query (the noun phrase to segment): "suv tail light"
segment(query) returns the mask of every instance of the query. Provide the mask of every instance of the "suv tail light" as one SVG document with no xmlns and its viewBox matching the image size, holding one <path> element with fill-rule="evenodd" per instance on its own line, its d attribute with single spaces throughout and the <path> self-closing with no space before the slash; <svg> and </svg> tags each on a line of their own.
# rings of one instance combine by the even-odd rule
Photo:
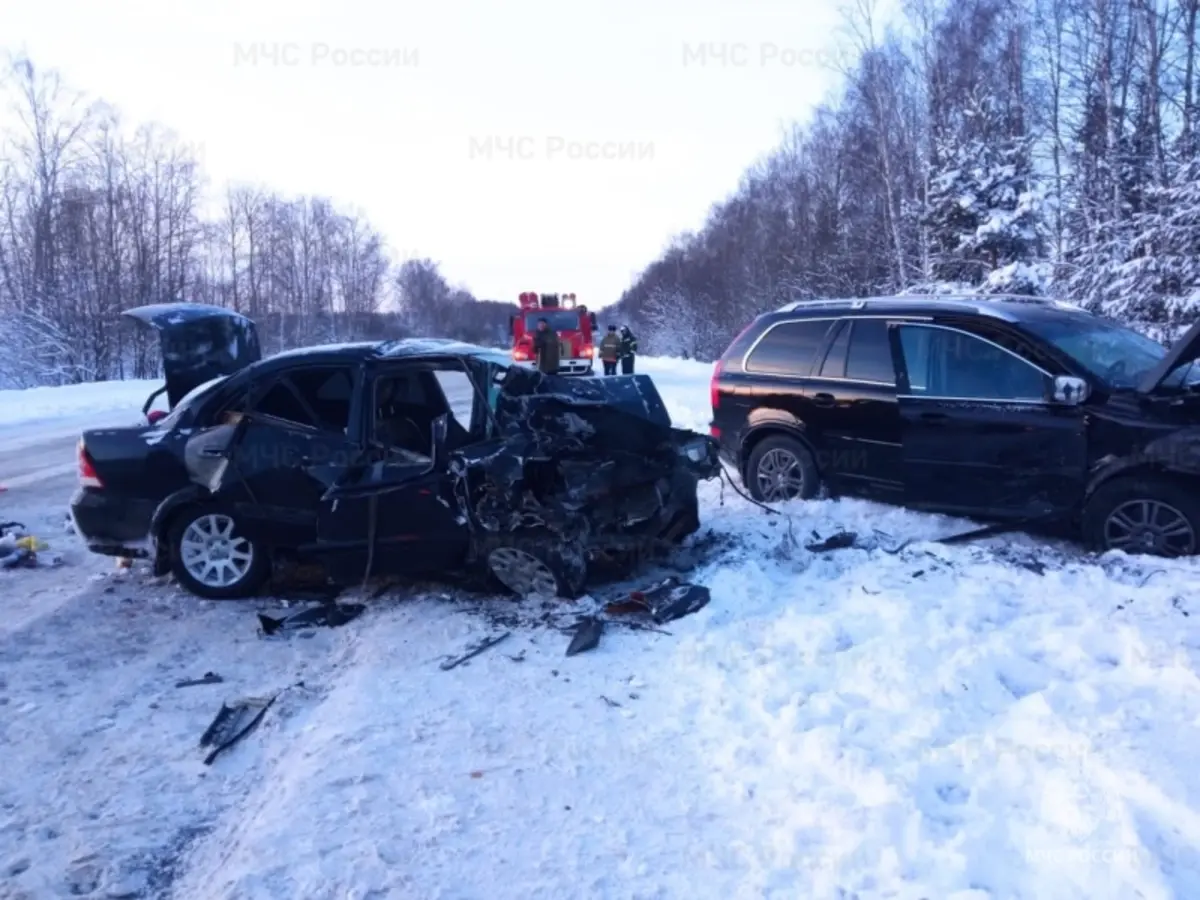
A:
<svg viewBox="0 0 1200 900">
<path fill-rule="evenodd" d="M 86 487 L 102 488 L 103 484 L 96 472 L 93 461 L 88 453 L 82 437 L 79 442 L 77 452 L 80 484 Z"/>
</svg>

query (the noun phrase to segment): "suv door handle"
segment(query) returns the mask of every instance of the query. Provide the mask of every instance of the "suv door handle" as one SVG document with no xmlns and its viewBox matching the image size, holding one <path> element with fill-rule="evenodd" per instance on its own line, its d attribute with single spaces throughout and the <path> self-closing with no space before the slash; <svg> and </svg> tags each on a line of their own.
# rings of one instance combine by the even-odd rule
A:
<svg viewBox="0 0 1200 900">
<path fill-rule="evenodd" d="M 817 393 L 812 396 L 812 402 L 816 405 L 826 407 L 835 405 L 835 398 L 832 394 L 821 392 L 823 393 Z"/>
<path fill-rule="evenodd" d="M 225 454 L 225 450 L 212 447 L 207 447 L 200 449 L 198 455 L 208 458 L 224 458 Z"/>
</svg>

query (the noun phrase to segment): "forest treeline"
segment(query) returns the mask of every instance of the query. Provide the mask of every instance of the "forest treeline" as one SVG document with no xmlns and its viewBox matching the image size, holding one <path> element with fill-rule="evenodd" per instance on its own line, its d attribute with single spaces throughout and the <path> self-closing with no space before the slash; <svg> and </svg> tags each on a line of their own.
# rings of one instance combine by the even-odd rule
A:
<svg viewBox="0 0 1200 900">
<path fill-rule="evenodd" d="M 851 59 L 837 93 L 747 174 L 736 193 L 715 206 L 700 231 L 677 237 L 620 298 L 621 316 L 638 324 L 644 352 L 713 359 L 754 315 L 795 299 L 922 292 L 1035 293 L 1065 299 L 1159 337 L 1174 335 L 1194 318 L 1200 278 L 1200 162 L 1197 145 L 1196 0 L 905 0 L 901 18 L 881 28 L 869 0 L 844 12 Z"/>
<path fill-rule="evenodd" d="M 883 28 L 875 18 L 874 0 L 853 0 L 845 15 L 848 63 L 837 91 L 746 173 L 738 190 L 715 205 L 700 230 L 675 237 L 623 295 L 610 317 L 633 324 L 645 353 L 713 359 L 755 315 L 795 299 L 925 292 L 1034 293 L 1065 299 L 1160 337 L 1175 335 L 1195 316 L 1200 285 L 1200 142 L 1197 138 L 1196 0 L 903 0 L 903 14 Z M 436 334 L 504 345 L 511 303 L 477 301 L 467 289 L 453 286 L 430 259 L 391 261 L 383 238 L 362 216 L 317 197 L 290 198 L 249 186 L 225 189 L 220 216 L 203 216 L 208 189 L 195 154 L 157 126 L 128 130 L 110 107 L 81 98 L 22 58 L 11 65 L 5 88 L 22 124 L 0 151 L 0 358 L 0 384 L 21 385 L 144 375 L 156 370 L 155 350 L 119 322 L 120 309 L 182 298 L 231 306 L 262 322 L 266 350 L 330 340 Z"/>
<path fill-rule="evenodd" d="M 0 388 L 157 375 L 158 345 L 120 316 L 121 311 L 146 304 L 183 300 L 227 306 L 258 321 L 265 352 L 322 342 L 443 334 L 492 345 L 504 344 L 513 302 L 477 301 L 468 290 L 451 285 L 432 259 L 391 260 L 383 236 L 360 215 L 320 197 L 289 197 L 256 187 L 232 186 L 221 194 L 220 215 L 211 216 L 212 198 L 196 152 L 159 126 L 128 127 L 112 107 L 86 98 L 25 58 L 6 59 L 0 78 L 3 99 L 15 125 L 0 138 Z"/>
</svg>

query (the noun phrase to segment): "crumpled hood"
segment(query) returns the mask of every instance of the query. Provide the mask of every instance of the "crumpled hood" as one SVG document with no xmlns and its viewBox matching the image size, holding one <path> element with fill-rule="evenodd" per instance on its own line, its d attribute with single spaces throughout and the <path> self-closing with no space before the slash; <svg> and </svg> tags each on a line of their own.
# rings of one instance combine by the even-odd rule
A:
<svg viewBox="0 0 1200 900">
<path fill-rule="evenodd" d="M 670 416 L 652 379 L 646 375 L 595 378 L 570 378 L 513 366 L 501 384 L 496 406 L 497 418 L 504 436 L 533 438 L 539 446 L 582 449 L 609 446 L 632 454 L 652 454 L 662 449 L 665 443 L 674 443 Z"/>
<path fill-rule="evenodd" d="M 513 367 L 502 383 L 495 407 L 502 432 L 492 440 L 453 453 L 449 470 L 463 482 L 471 471 L 483 474 L 489 487 L 486 498 L 470 501 L 474 519 L 490 531 L 538 523 L 558 532 L 585 521 L 594 529 L 648 520 L 666 504 L 675 509 L 695 499 L 695 481 L 713 478 L 721 472 L 716 442 L 708 435 L 673 427 L 668 412 L 652 380 L 644 375 L 586 379 L 570 378 Z M 549 482 L 532 484 L 551 474 Z"/>
</svg>

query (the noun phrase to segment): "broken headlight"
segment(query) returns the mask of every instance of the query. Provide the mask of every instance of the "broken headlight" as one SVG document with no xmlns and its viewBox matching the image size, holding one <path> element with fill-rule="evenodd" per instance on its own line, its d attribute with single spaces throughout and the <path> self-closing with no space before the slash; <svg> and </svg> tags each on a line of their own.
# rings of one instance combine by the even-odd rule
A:
<svg viewBox="0 0 1200 900">
<path fill-rule="evenodd" d="M 708 442 L 703 438 L 698 438 L 683 445 L 680 449 L 681 454 L 691 461 L 697 463 L 703 462 L 709 457 L 709 449 Z"/>
</svg>

